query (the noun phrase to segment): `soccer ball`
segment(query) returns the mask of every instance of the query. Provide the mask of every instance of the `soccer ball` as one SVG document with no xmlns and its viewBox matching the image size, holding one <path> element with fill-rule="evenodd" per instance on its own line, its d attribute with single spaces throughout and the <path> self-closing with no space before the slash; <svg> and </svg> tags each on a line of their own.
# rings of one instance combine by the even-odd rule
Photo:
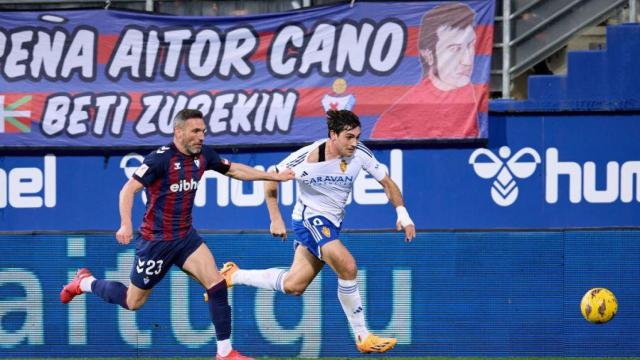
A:
<svg viewBox="0 0 640 360">
<path fill-rule="evenodd" d="M 618 306 L 617 301 L 613 293 L 609 290 L 605 288 L 592 288 L 583 296 L 580 308 L 583 316 L 588 322 L 599 324 L 608 322 L 615 316 Z"/>
</svg>

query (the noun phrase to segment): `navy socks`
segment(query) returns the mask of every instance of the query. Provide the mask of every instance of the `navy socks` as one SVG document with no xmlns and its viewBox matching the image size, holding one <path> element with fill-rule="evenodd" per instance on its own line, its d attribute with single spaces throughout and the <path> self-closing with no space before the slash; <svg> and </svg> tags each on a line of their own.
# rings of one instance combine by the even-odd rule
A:
<svg viewBox="0 0 640 360">
<path fill-rule="evenodd" d="M 126 309 L 128 309 L 126 300 L 127 296 L 127 287 L 120 282 L 96 279 L 91 285 L 92 294 L 93 293 L 101 298 L 108 303 L 117 304 Z"/>
<path fill-rule="evenodd" d="M 218 341 L 230 339 L 231 334 L 231 308 L 228 303 L 228 294 L 226 281 L 224 280 L 207 290 L 210 315 L 216 331 L 216 336 Z"/>
</svg>

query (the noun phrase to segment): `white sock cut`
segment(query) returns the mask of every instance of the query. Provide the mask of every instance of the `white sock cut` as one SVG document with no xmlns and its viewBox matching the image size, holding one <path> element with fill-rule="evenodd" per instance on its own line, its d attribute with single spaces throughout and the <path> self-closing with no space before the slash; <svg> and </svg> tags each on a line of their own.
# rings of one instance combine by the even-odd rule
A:
<svg viewBox="0 0 640 360">
<path fill-rule="evenodd" d="M 231 352 L 232 348 L 231 342 L 229 338 L 225 340 L 217 341 L 217 353 L 223 357 L 227 356 Z"/>
<path fill-rule="evenodd" d="M 81 290 L 85 293 L 90 293 L 92 292 L 91 288 L 92 282 L 96 280 L 96 278 L 92 276 L 91 276 L 83 278 L 80 282 L 80 286 Z"/>
<path fill-rule="evenodd" d="M 259 270 L 244 270 L 240 269 L 233 273 L 232 280 L 234 285 L 244 285 L 276 291 L 284 292 L 283 283 L 288 272 L 286 269 L 274 268 Z"/>
<path fill-rule="evenodd" d="M 354 333 L 358 342 L 364 340 L 369 333 L 365 324 L 364 313 L 358 285 L 356 280 L 348 280 L 338 279 L 338 296 L 344 312 Z"/>
</svg>

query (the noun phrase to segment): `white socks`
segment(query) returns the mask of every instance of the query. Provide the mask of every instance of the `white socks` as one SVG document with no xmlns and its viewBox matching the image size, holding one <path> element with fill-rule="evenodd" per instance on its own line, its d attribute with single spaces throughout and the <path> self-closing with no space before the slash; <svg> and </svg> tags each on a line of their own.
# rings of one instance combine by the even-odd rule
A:
<svg viewBox="0 0 640 360">
<path fill-rule="evenodd" d="M 364 313 L 358 285 L 356 280 L 348 280 L 338 279 L 338 297 L 349 323 L 358 342 L 364 340 L 369 334 L 365 324 Z M 281 292 L 285 293 L 283 286 L 288 271 L 284 269 L 274 268 L 260 270 L 244 270 L 240 269 L 233 273 L 232 277 L 233 285 L 244 285 Z"/>
<path fill-rule="evenodd" d="M 338 279 L 338 297 L 356 338 L 358 342 L 364 340 L 369 333 L 365 324 L 364 313 L 358 285 L 356 280 L 348 280 Z"/>
<path fill-rule="evenodd" d="M 233 273 L 232 277 L 233 285 L 246 285 L 254 287 L 276 291 L 284 292 L 283 284 L 285 278 L 288 273 L 287 269 L 271 268 L 270 269 L 258 270 L 244 270 L 240 269 Z"/>
<path fill-rule="evenodd" d="M 91 288 L 92 282 L 96 280 L 96 278 L 92 276 L 90 276 L 83 278 L 80 282 L 80 289 L 85 293 L 90 293 L 92 292 Z"/>
<path fill-rule="evenodd" d="M 217 353 L 222 356 L 225 357 L 231 352 L 232 348 L 231 342 L 230 339 L 225 339 L 227 340 L 223 340 L 217 341 Z"/>
</svg>

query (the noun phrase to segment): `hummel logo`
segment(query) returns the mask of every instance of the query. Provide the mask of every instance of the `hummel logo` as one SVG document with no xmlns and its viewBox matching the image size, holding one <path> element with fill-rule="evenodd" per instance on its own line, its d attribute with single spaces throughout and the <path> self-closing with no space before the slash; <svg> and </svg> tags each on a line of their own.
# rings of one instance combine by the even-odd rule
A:
<svg viewBox="0 0 640 360">
<path fill-rule="evenodd" d="M 142 273 L 144 270 L 145 261 L 143 260 L 138 259 L 138 262 L 136 268 L 137 273 Z"/>
<path fill-rule="evenodd" d="M 514 203 L 518 196 L 518 188 L 514 178 L 519 178 L 523 179 L 529 177 L 534 173 L 537 166 L 541 161 L 539 154 L 534 149 L 527 147 L 522 149 L 512 156 L 510 148 L 505 145 L 498 150 L 499 158 L 488 149 L 481 148 L 474 151 L 469 158 L 469 162 L 478 176 L 485 179 L 495 178 L 492 184 L 491 191 L 491 196 L 495 203 L 501 206 L 508 206 Z M 527 155 L 531 156 L 534 161 L 517 161 Z M 490 161 L 476 162 L 480 156 L 486 157 Z"/>
<path fill-rule="evenodd" d="M 159 154 L 161 154 L 165 152 L 165 151 L 170 149 L 170 148 L 166 146 L 162 146 L 161 148 L 156 151 Z"/>
<path fill-rule="evenodd" d="M 180 170 L 181 166 L 182 165 L 178 162 L 174 163 L 174 169 L 176 170 Z"/>
</svg>

